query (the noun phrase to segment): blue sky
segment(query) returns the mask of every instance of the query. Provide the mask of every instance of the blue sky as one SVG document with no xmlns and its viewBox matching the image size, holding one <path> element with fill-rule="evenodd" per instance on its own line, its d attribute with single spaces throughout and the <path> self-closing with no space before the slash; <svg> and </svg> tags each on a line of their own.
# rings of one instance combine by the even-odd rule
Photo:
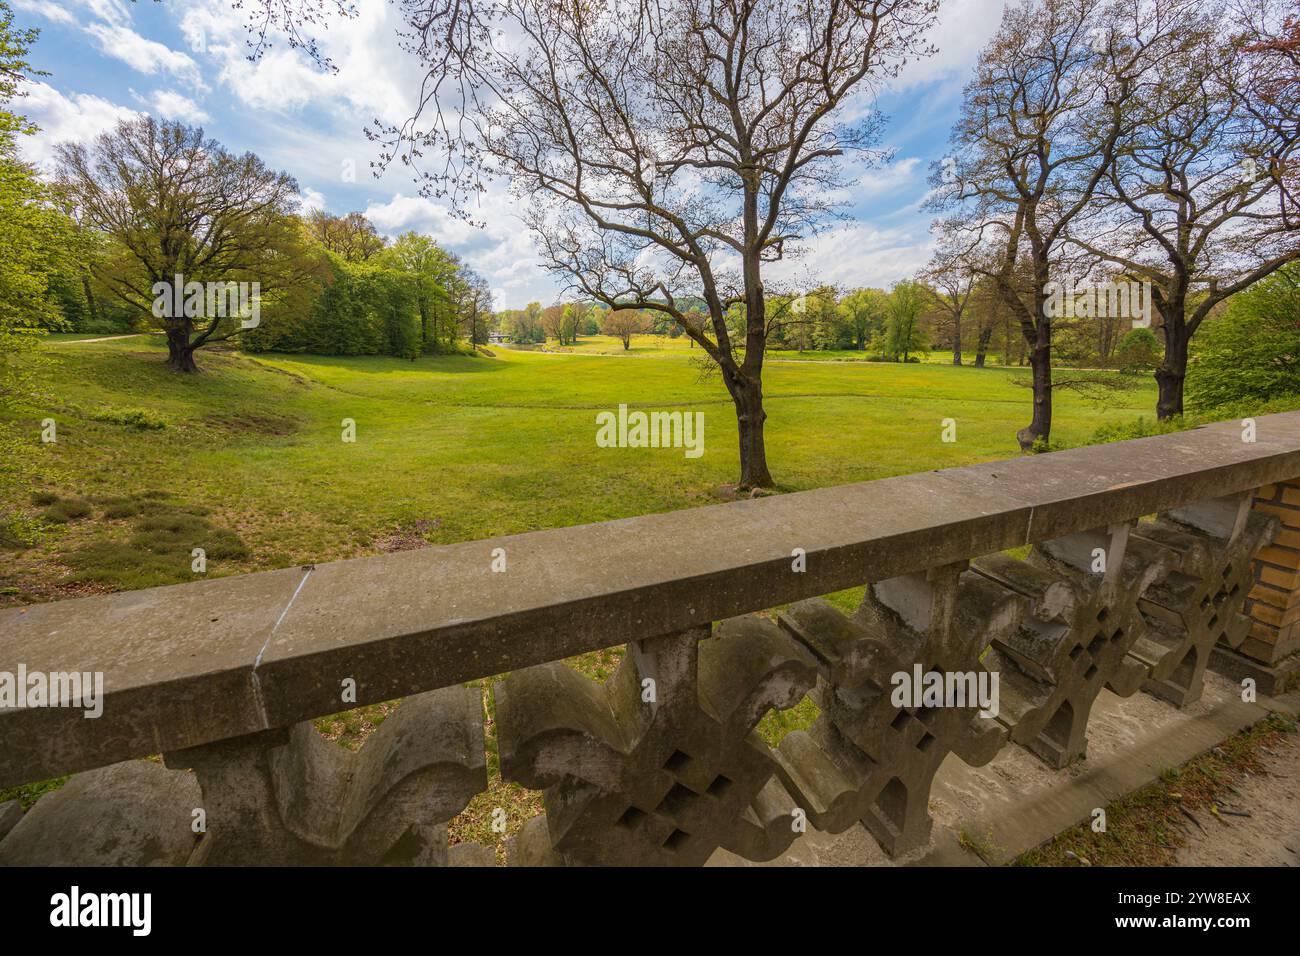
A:
<svg viewBox="0 0 1300 956">
<path fill-rule="evenodd" d="M 252 150 L 297 178 L 305 204 L 336 212 L 363 211 L 385 235 L 414 229 L 431 234 L 491 281 L 497 308 L 516 308 L 531 300 L 553 302 L 560 286 L 539 266 L 531 239 L 515 217 L 505 183 L 488 191 L 477 214 L 489 223 L 483 230 L 454 219 L 437 202 L 420 197 L 408 173 L 396 168 L 377 180 L 368 169 L 376 148 L 362 134 L 368 120 L 400 121 L 409 115 L 421 75 L 415 59 L 398 49 L 398 12 L 390 0 L 355 0 L 360 16 L 319 33 L 321 48 L 340 68 L 327 74 L 281 43 L 255 64 L 248 62 L 243 13 L 228 0 L 12 0 L 18 25 L 42 30 L 31 59 L 50 75 L 33 84 L 20 108 L 43 129 L 24 146 L 31 160 L 48 165 L 55 142 L 91 138 L 125 116 L 143 112 L 198 125 L 234 151 Z M 936 57 L 910 65 L 879 103 L 889 120 L 884 143 L 897 151 L 891 163 L 862 173 L 849 192 L 848 220 L 813 238 L 802 261 L 788 267 L 790 277 L 845 286 L 885 285 L 911 274 L 929 258 L 929 216 L 920 210 L 930 163 L 940 158 L 977 55 L 997 27 L 1004 0 L 944 0 L 931 40 L 941 49 Z"/>
</svg>

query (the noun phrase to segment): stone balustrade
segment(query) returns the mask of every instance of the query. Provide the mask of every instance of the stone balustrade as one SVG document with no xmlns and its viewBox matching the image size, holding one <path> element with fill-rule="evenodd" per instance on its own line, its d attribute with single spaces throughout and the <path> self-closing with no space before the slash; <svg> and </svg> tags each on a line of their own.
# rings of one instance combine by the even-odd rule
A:
<svg viewBox="0 0 1300 956">
<path fill-rule="evenodd" d="M 446 826 L 487 784 L 483 694 L 463 683 L 505 674 L 492 688 L 501 776 L 542 793 L 545 811 L 510 840 L 512 864 L 702 865 L 720 847 L 752 861 L 779 857 L 806 824 L 833 833 L 862 825 L 889 855 L 907 854 L 930 840 L 930 784 L 945 758 L 983 765 L 1006 746 L 1024 747 L 1055 769 L 1086 756 L 1088 716 L 1103 687 L 1123 697 L 1145 691 L 1179 707 L 1198 699 L 1207 665 L 1275 692 L 1294 673 L 1300 618 L 1300 412 L 1258 418 L 1252 443 L 1234 421 L 1152 438 L 590 525 L 0 611 L 0 673 L 103 673 L 102 715 L 91 719 L 76 707 L 0 707 L 0 788 L 76 774 L 24 815 L 0 805 L 0 863 L 377 864 L 490 865 L 491 849 L 448 841 Z M 400 698 L 404 701 L 356 753 L 324 741 L 309 720 L 348 708 Z M 754 730 L 764 716 L 811 698 L 818 716 L 770 748 Z M 600 685 L 561 662 L 576 654 L 626 644 L 617 673 Z M 898 702 L 899 676 L 954 678 L 966 696 Z M 823 596 L 866 585 L 850 614 Z M 996 686 L 996 714 L 975 692 Z"/>
</svg>

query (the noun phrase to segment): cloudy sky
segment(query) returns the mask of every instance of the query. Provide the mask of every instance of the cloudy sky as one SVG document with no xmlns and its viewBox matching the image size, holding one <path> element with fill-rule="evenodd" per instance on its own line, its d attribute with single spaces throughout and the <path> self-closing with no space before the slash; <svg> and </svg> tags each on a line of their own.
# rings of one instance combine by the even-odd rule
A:
<svg viewBox="0 0 1300 956">
<path fill-rule="evenodd" d="M 541 268 L 529 237 L 516 218 L 504 183 L 490 191 L 474 214 L 488 223 L 482 230 L 451 217 L 437 202 L 420 197 L 408 173 L 395 168 L 377 180 L 368 169 L 376 150 L 362 132 L 372 118 L 399 122 L 409 116 L 421 76 L 416 60 L 398 49 L 398 13 L 390 0 L 355 0 L 359 17 L 319 32 L 321 50 L 339 67 L 337 74 L 324 72 L 280 43 L 256 64 L 248 62 L 244 16 L 229 0 L 12 0 L 18 27 L 38 27 L 42 33 L 31 55 L 36 67 L 51 74 L 32 84 L 19 108 L 42 128 L 25 146 L 32 161 L 47 164 L 57 141 L 91 138 L 123 117 L 143 112 L 200 126 L 234 151 L 251 150 L 298 178 L 305 204 L 341 213 L 360 209 L 388 236 L 412 229 L 431 234 L 492 282 L 498 308 L 516 308 L 531 300 L 553 302 L 560 286 Z M 846 286 L 883 286 L 913 273 L 929 257 L 929 216 L 920 210 L 930 163 L 941 157 L 977 52 L 996 30 L 1004 0 L 944 0 L 932 40 L 941 50 L 936 58 L 912 64 L 879 104 L 889 119 L 884 144 L 897 150 L 891 164 L 861 173 L 849 194 L 850 219 L 816 237 L 799 267 L 799 276 Z"/>
</svg>

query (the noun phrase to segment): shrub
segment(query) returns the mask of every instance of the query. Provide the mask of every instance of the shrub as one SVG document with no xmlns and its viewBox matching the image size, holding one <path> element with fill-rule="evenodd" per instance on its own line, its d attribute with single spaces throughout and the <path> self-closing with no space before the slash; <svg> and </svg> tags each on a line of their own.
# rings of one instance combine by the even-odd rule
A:
<svg viewBox="0 0 1300 956">
<path fill-rule="evenodd" d="M 107 422 L 129 426 L 141 430 L 159 430 L 167 427 L 166 421 L 155 413 L 143 408 L 123 408 L 115 409 L 111 408 L 96 411 L 91 413 L 91 418 L 96 421 Z"/>
<path fill-rule="evenodd" d="M 1160 344 L 1154 332 L 1148 328 L 1133 328 L 1123 337 L 1116 351 L 1116 360 L 1122 371 L 1131 374 L 1152 369 L 1158 365 L 1162 351 Z"/>
</svg>

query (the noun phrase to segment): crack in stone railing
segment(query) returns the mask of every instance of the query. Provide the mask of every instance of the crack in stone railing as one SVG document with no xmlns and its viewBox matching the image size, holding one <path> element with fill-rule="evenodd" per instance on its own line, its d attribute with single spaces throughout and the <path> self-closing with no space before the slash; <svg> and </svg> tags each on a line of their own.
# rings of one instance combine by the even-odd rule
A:
<svg viewBox="0 0 1300 956">
<path fill-rule="evenodd" d="M 252 665 L 250 679 L 258 712 L 262 718 L 262 726 L 267 729 L 271 726 L 268 718 L 258 670 L 265 654 L 282 622 L 283 622 L 314 569 L 313 565 L 304 566 L 304 574 L 269 632 L 265 641 L 259 649 Z"/>
</svg>

